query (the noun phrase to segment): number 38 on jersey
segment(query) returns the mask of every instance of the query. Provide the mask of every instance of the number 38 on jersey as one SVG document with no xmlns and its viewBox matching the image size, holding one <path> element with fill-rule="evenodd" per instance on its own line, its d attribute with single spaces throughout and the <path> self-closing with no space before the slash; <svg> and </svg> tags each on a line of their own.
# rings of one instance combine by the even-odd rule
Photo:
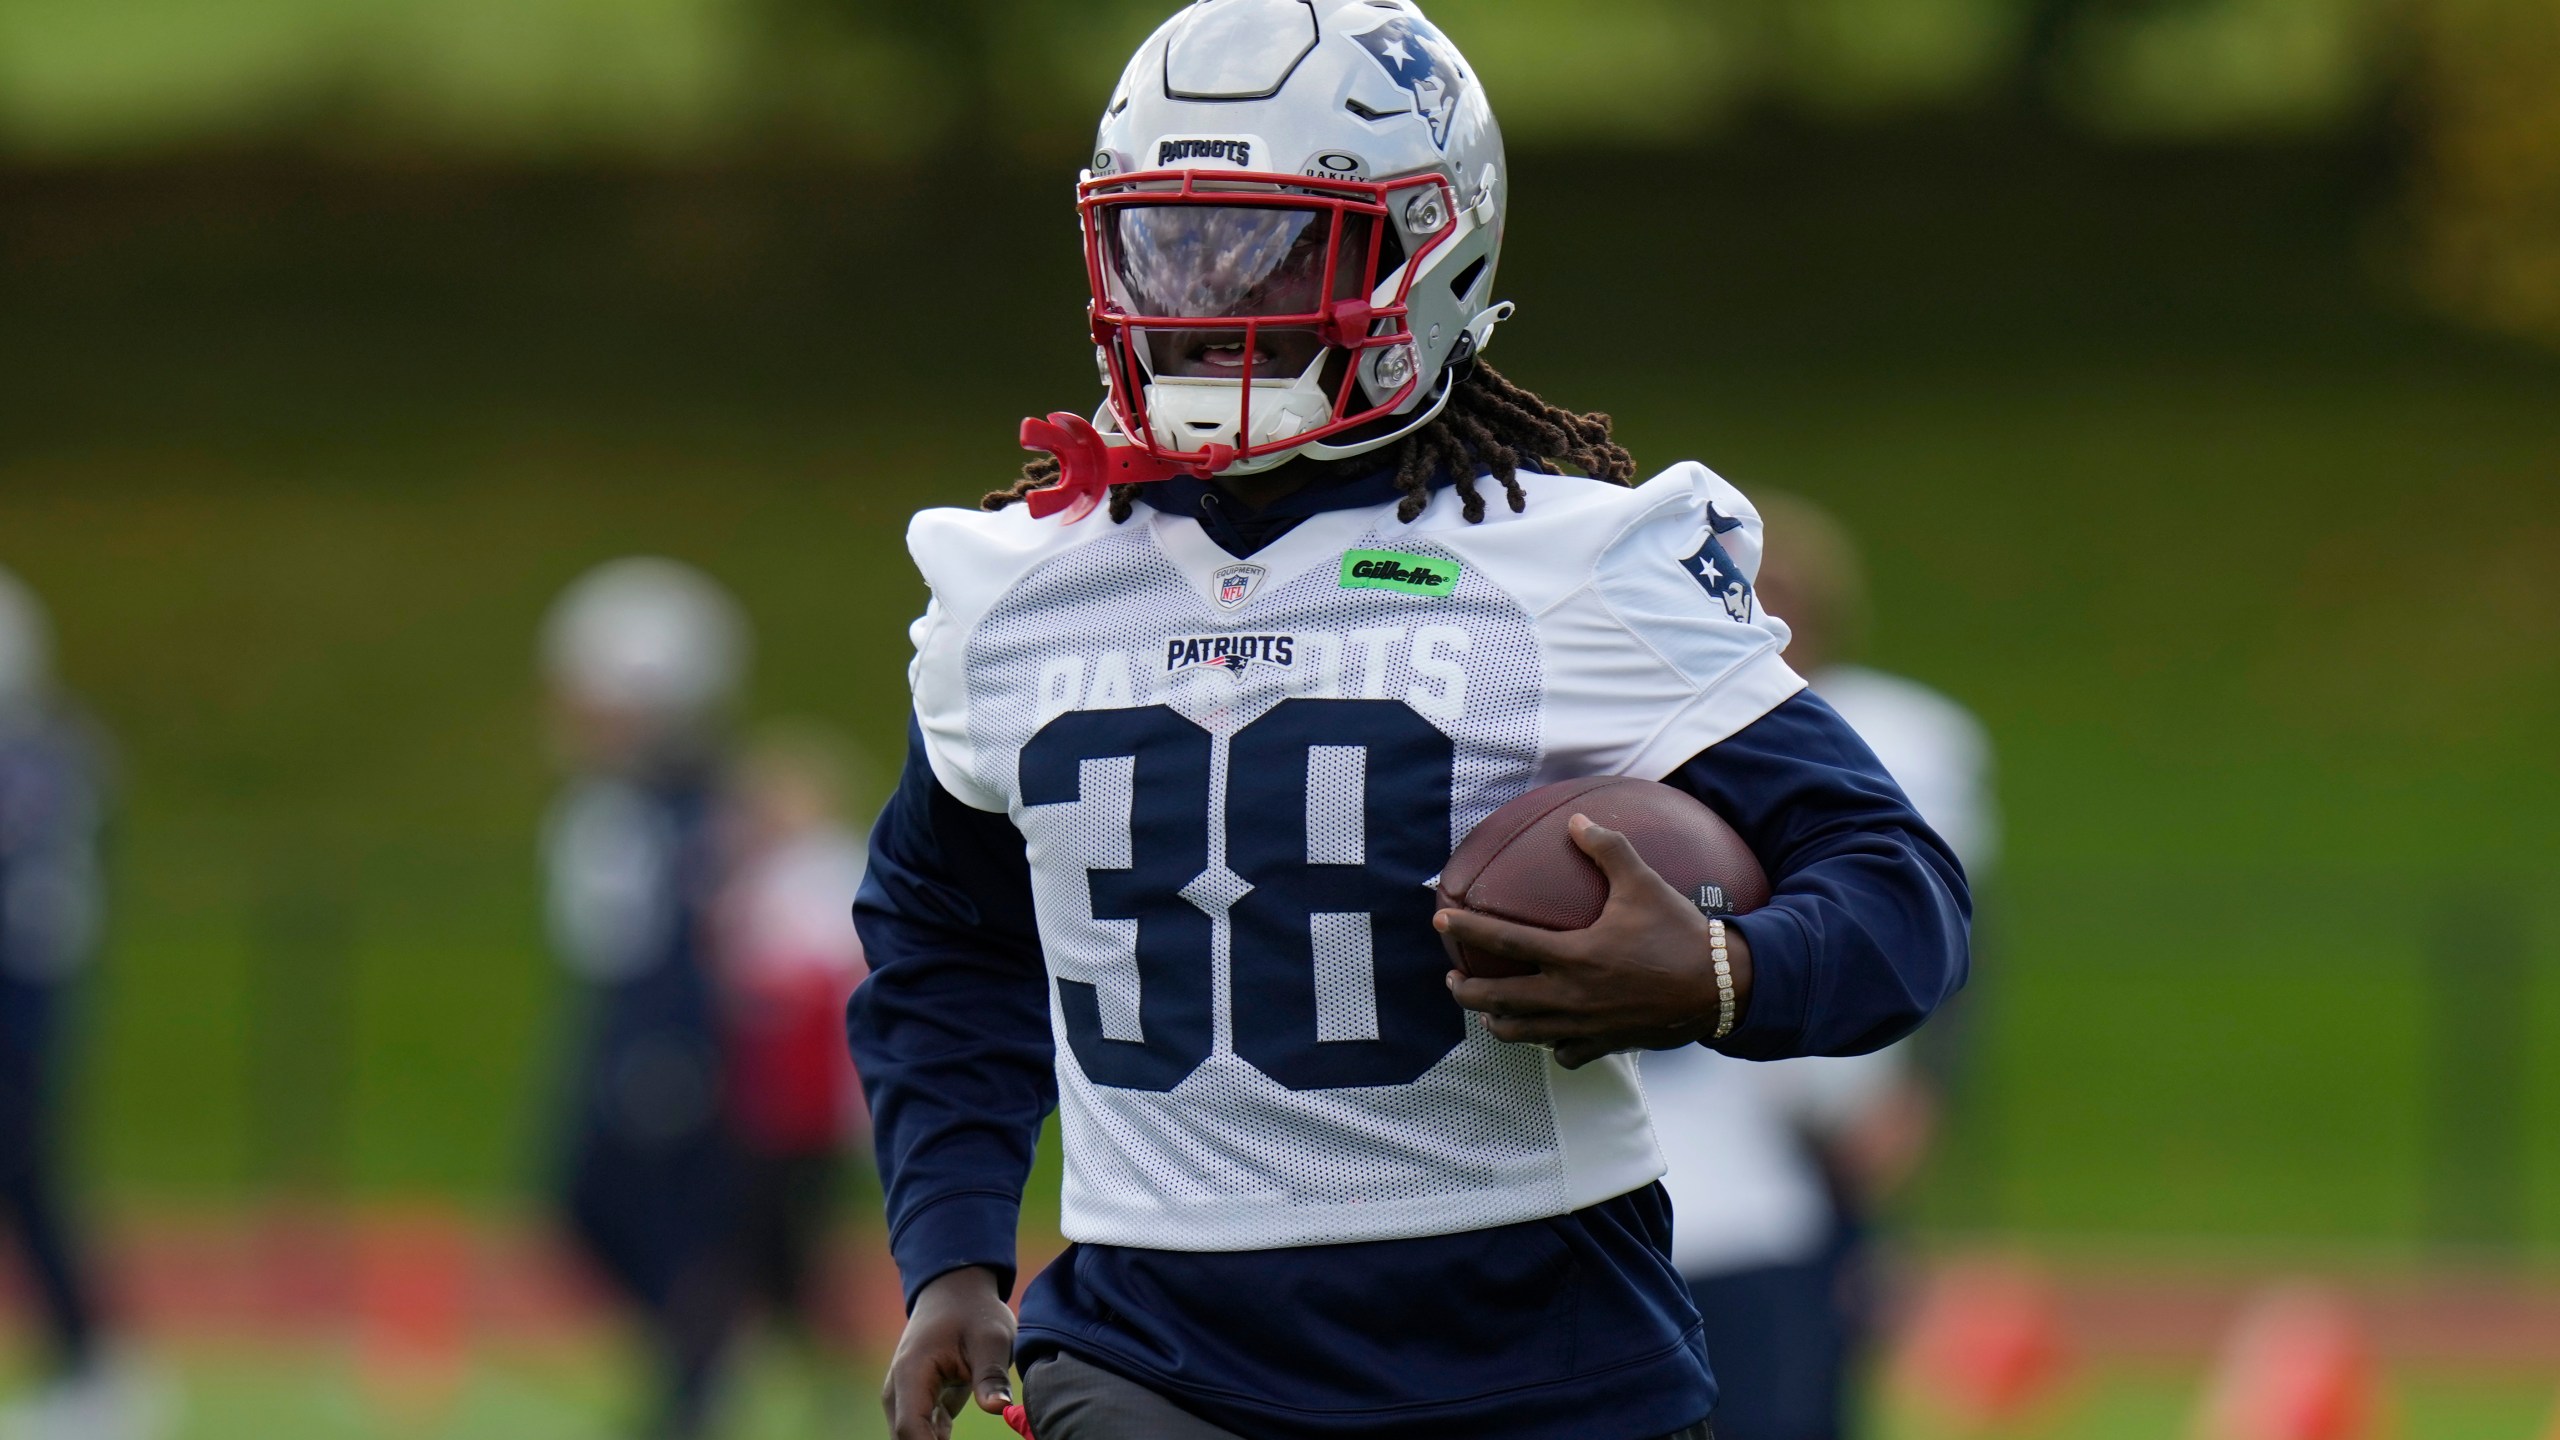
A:
<svg viewBox="0 0 2560 1440">
<path fill-rule="evenodd" d="M 1463 1020 L 1440 983 L 1446 963 L 1430 923 L 1432 879 L 1449 853 L 1454 742 L 1408 704 L 1389 700 L 1290 698 L 1223 738 L 1168 706 L 1068 712 L 1050 721 L 1021 752 L 1020 792 L 1037 878 L 1078 880 L 1093 921 L 1127 928 L 1137 982 L 1135 1004 L 1106 1008 L 1097 985 L 1063 979 L 1057 987 L 1064 1032 L 1087 1078 L 1120 1089 L 1171 1090 L 1211 1057 L 1216 1037 L 1213 918 L 1225 914 L 1233 1050 L 1265 1075 L 1291 1090 L 1409 1084 L 1465 1039 Z M 1042 862 L 1049 846 L 1083 848 L 1087 857 L 1072 869 Z"/>
</svg>

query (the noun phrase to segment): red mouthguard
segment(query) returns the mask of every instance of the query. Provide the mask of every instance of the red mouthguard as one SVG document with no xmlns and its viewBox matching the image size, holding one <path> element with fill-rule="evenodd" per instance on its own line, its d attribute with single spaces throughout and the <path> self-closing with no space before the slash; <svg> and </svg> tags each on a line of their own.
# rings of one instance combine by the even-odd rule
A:
<svg viewBox="0 0 2560 1440">
<path fill-rule="evenodd" d="M 1023 449 L 1053 453 L 1061 463 L 1061 481 L 1030 493 L 1027 502 L 1031 515 L 1041 519 L 1064 513 L 1063 523 L 1072 524 L 1090 514 L 1114 485 L 1151 483 L 1187 475 L 1211 476 L 1235 461 L 1236 452 L 1227 446 L 1210 446 L 1195 464 L 1154 458 L 1136 446 L 1110 445 L 1090 421 L 1072 412 L 1057 412 L 1044 419 L 1025 419 L 1019 435 Z"/>
</svg>

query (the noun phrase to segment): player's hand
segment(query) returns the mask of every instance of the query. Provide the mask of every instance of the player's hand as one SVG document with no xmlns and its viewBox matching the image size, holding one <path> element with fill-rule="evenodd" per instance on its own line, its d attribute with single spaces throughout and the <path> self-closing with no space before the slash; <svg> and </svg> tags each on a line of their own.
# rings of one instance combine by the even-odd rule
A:
<svg viewBox="0 0 2560 1440">
<path fill-rule="evenodd" d="M 1486 1029 L 1503 1042 L 1546 1044 L 1563 1067 L 1572 1070 L 1622 1050 L 1673 1048 L 1713 1036 L 1719 1012 L 1707 917 L 1642 860 L 1626 837 L 1576 814 L 1569 824 L 1575 843 L 1600 867 L 1610 886 L 1609 899 L 1598 922 L 1581 931 L 1559 932 L 1526 927 L 1456 908 L 1437 913 L 1434 926 L 1476 951 L 1536 966 L 1539 973 L 1519 978 L 1475 979 L 1452 970 L 1447 982 L 1459 1005 L 1483 1015 Z M 1728 951 L 1740 1015 L 1747 1008 L 1752 974 L 1748 946 L 1738 927 L 1727 925 Z"/>
<path fill-rule="evenodd" d="M 948 1440 L 957 1414 L 973 1399 L 982 1410 L 999 1415 L 1011 1402 L 1009 1372 L 1017 1320 L 1000 1294 L 994 1272 L 974 1266 L 940 1275 L 920 1291 L 884 1381 L 882 1401 L 894 1440 Z"/>
</svg>

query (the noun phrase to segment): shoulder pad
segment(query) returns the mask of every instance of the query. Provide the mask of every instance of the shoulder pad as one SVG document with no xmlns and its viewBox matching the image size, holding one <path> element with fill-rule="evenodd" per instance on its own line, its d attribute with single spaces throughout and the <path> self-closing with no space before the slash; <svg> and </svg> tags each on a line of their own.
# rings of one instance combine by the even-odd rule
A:
<svg viewBox="0 0 2560 1440">
<path fill-rule="evenodd" d="M 1114 528 L 1106 520 L 1067 525 L 1031 517 L 1026 507 L 1018 504 L 996 512 L 948 507 L 921 510 L 911 520 L 906 538 L 909 554 L 945 615 L 968 622 L 983 614 L 1016 580 L 1046 558 Z"/>
<path fill-rule="evenodd" d="M 969 638 L 982 618 L 1018 580 L 1049 558 L 1117 532 L 1121 528 L 1098 516 L 1070 524 L 1032 518 L 1025 506 L 1014 505 L 996 513 L 947 507 L 920 511 L 911 521 L 907 537 L 909 553 L 933 595 L 928 608 L 909 630 L 916 651 L 908 673 L 916 717 L 935 776 L 950 794 L 979 810 L 1002 810 L 1002 801 L 977 783 L 968 719 L 968 696 L 965 656 Z"/>
</svg>

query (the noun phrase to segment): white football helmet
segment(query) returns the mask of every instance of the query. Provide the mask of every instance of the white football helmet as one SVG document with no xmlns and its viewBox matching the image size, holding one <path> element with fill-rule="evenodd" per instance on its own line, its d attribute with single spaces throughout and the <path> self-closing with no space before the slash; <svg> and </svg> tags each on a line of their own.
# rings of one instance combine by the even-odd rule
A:
<svg viewBox="0 0 2560 1440">
<path fill-rule="evenodd" d="M 1093 296 L 1091 320 L 1109 400 L 1102 420 L 1115 445 L 1143 451 L 1155 471 L 1250 474 L 1302 454 L 1333 460 L 1376 450 L 1431 421 L 1445 404 L 1459 364 L 1483 349 L 1512 308 L 1491 301 L 1507 205 L 1502 136 L 1480 81 L 1461 55 L 1409 0 L 1197 0 L 1141 46 L 1110 102 L 1080 194 Z"/>
<path fill-rule="evenodd" d="M 554 685 L 582 702 L 667 724 L 685 725 L 710 717 L 727 705 L 744 680 L 749 650 L 749 627 L 737 603 L 714 581 L 693 568 L 671 560 L 641 557 L 612 561 L 584 575 L 555 602 L 545 623 L 542 641 L 543 665 Z"/>
</svg>

